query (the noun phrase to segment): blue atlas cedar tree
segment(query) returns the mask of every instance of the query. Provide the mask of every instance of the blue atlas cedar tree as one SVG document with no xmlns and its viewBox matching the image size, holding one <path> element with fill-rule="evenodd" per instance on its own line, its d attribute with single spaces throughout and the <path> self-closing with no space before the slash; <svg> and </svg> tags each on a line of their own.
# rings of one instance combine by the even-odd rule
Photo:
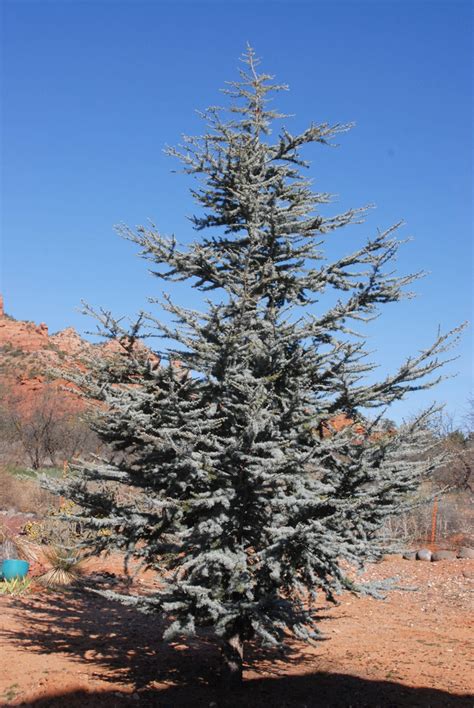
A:
<svg viewBox="0 0 474 708">
<path fill-rule="evenodd" d="M 401 243 L 396 237 L 398 224 L 378 233 L 355 251 L 329 263 L 322 249 L 326 236 L 364 217 L 364 208 L 324 218 L 317 209 L 331 202 L 331 195 L 312 191 L 301 149 L 311 143 L 327 144 L 350 125 L 313 124 L 298 136 L 283 128 L 273 141 L 270 128 L 284 116 L 269 107 L 269 95 L 288 88 L 274 83 L 272 76 L 258 71 L 258 62 L 250 46 L 244 55 L 239 80 L 227 84 L 228 108 L 212 107 L 202 114 L 208 132 L 200 137 L 184 137 L 183 147 L 169 150 L 199 182 L 192 193 L 201 210 L 191 221 L 202 237 L 184 248 L 152 227 L 120 228 L 121 234 L 139 246 L 141 256 L 154 264 L 155 275 L 166 281 L 190 280 L 198 291 L 215 291 L 201 311 L 180 307 L 167 296 L 162 306 L 174 316 L 175 327 L 144 313 L 128 329 L 107 311 L 85 308 L 98 319 L 99 332 L 119 342 L 121 356 L 88 361 L 89 373 L 75 377 L 87 397 L 101 402 L 91 423 L 110 454 L 75 466 L 75 473 L 62 483 L 61 492 L 82 507 L 77 518 L 95 534 L 95 549 L 117 549 L 160 574 L 160 589 L 148 596 L 105 594 L 151 613 L 161 613 L 171 618 L 164 638 L 192 634 L 200 627 L 209 627 L 222 642 L 225 674 L 231 681 L 241 681 L 244 643 L 251 639 L 267 645 L 281 644 L 289 633 L 310 641 L 318 638 L 313 600 L 320 591 L 330 599 L 346 588 L 363 591 L 347 579 L 344 561 L 359 566 L 385 552 L 377 533 L 386 517 L 405 508 L 407 496 L 437 462 L 425 452 L 432 441 L 426 427 L 432 408 L 388 433 L 383 419 L 389 406 L 412 392 L 439 382 L 440 356 L 456 341 L 459 329 L 439 337 L 425 351 L 407 359 L 397 372 L 371 384 L 365 379 L 376 366 L 368 361 L 364 335 L 353 328 L 375 318 L 382 304 L 400 301 L 406 287 L 421 274 L 398 277 L 389 269 Z M 151 328 L 172 343 L 160 356 L 160 366 L 139 341 Z M 331 421 L 340 415 L 359 424 L 331 430 Z M 323 308 L 327 292 L 340 294 Z"/>
</svg>

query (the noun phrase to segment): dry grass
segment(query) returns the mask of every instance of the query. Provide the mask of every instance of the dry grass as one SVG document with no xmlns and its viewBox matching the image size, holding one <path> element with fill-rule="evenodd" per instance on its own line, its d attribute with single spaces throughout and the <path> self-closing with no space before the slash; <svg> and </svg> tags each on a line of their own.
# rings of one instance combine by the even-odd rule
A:
<svg viewBox="0 0 474 708">
<path fill-rule="evenodd" d="M 19 477 L 3 466 L 0 470 L 0 509 L 13 509 L 19 512 L 26 513 L 34 513 L 40 516 L 45 515 L 52 506 L 57 506 L 57 500 L 52 494 L 41 488 L 37 480 Z"/>
<path fill-rule="evenodd" d="M 18 536 L 12 535 L 4 525 L 0 523 L 0 560 L 8 558 L 16 558 L 28 561 L 29 562 L 34 562 L 38 560 L 38 556 L 35 547 L 27 540 Z"/>
</svg>

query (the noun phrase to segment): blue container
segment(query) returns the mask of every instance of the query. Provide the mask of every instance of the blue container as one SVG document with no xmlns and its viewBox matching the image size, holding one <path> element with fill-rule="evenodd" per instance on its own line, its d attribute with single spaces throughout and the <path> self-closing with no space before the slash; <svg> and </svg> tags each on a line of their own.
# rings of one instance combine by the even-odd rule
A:
<svg viewBox="0 0 474 708">
<path fill-rule="evenodd" d="M 29 564 L 27 561 L 16 559 L 7 559 L 2 562 L 0 570 L 0 574 L 4 580 L 8 581 L 17 578 L 21 579 L 25 578 L 28 572 L 29 568 Z"/>
</svg>

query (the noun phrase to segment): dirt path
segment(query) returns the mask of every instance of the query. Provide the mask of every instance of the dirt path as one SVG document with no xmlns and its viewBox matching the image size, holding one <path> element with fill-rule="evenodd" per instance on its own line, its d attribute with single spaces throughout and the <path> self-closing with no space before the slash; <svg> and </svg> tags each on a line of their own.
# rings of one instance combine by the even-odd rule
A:
<svg viewBox="0 0 474 708">
<path fill-rule="evenodd" d="M 245 686 L 237 693 L 223 695 L 215 685 L 219 654 L 214 644 L 203 639 L 169 646 L 160 641 L 160 621 L 136 613 L 131 609 L 84 592 L 32 594 L 19 599 L 0 597 L 0 705 L 73 708 L 139 706 L 177 707 L 182 706 L 294 707 L 333 706 L 380 706 L 473 707 L 474 677 L 473 615 L 474 561 L 464 560 L 425 563 L 391 559 L 369 568 L 364 577 L 380 579 L 397 575 L 401 586 L 418 588 L 413 591 L 394 590 L 386 601 L 344 595 L 338 608 L 321 607 L 321 629 L 329 639 L 312 648 L 296 641 L 286 662 L 274 653 L 248 654 Z M 143 576 L 142 588 L 152 582 L 149 576 Z"/>
</svg>

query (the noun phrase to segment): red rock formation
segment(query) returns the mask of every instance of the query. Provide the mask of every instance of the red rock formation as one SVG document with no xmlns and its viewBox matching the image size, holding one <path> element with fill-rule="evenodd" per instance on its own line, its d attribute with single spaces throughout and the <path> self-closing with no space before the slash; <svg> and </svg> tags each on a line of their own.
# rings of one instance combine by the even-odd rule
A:
<svg viewBox="0 0 474 708">
<path fill-rule="evenodd" d="M 320 435 L 323 437 L 327 437 L 344 429 L 350 426 L 353 426 L 354 432 L 361 435 L 365 432 L 364 428 L 361 424 L 357 423 L 344 413 L 340 413 L 335 416 L 329 421 L 323 423 L 320 427 Z"/>
<path fill-rule="evenodd" d="M 2 296 L 0 294 L 0 371 L 1 381 L 8 397 L 13 397 L 21 407 L 32 407 L 35 401 L 46 388 L 58 395 L 58 399 L 67 401 L 68 405 L 80 410 L 85 406 L 84 400 L 77 395 L 77 389 L 69 382 L 56 375 L 55 371 L 85 370 L 84 360 L 95 355 L 109 357 L 119 354 L 124 351 L 119 342 L 111 340 L 103 344 L 93 344 L 85 340 L 71 326 L 50 336 L 46 323 L 42 323 L 38 325 L 33 322 L 18 321 L 5 314 Z M 140 340 L 135 346 L 137 350 L 149 357 L 155 365 L 159 365 L 159 358 L 147 349 Z M 65 386 L 69 391 L 64 391 Z"/>
<path fill-rule="evenodd" d="M 77 331 L 71 326 L 52 335 L 50 339 L 59 350 L 72 355 L 83 354 L 87 351 L 88 353 L 93 349 L 93 345 L 81 338 Z"/>
<path fill-rule="evenodd" d="M 53 374 L 53 370 L 65 370 L 79 367 L 78 359 L 93 350 L 94 345 L 82 339 L 73 328 L 68 328 L 51 336 L 45 323 L 35 324 L 34 322 L 18 321 L 6 315 L 2 296 L 0 296 L 0 373 L 4 397 L 15 402 L 15 406 L 25 410 L 33 407 L 35 402 L 47 388 L 58 396 L 58 403 L 67 404 L 68 408 L 80 409 L 84 407 L 84 403 L 70 383 Z M 65 386 L 70 391 L 63 391 Z"/>
</svg>

